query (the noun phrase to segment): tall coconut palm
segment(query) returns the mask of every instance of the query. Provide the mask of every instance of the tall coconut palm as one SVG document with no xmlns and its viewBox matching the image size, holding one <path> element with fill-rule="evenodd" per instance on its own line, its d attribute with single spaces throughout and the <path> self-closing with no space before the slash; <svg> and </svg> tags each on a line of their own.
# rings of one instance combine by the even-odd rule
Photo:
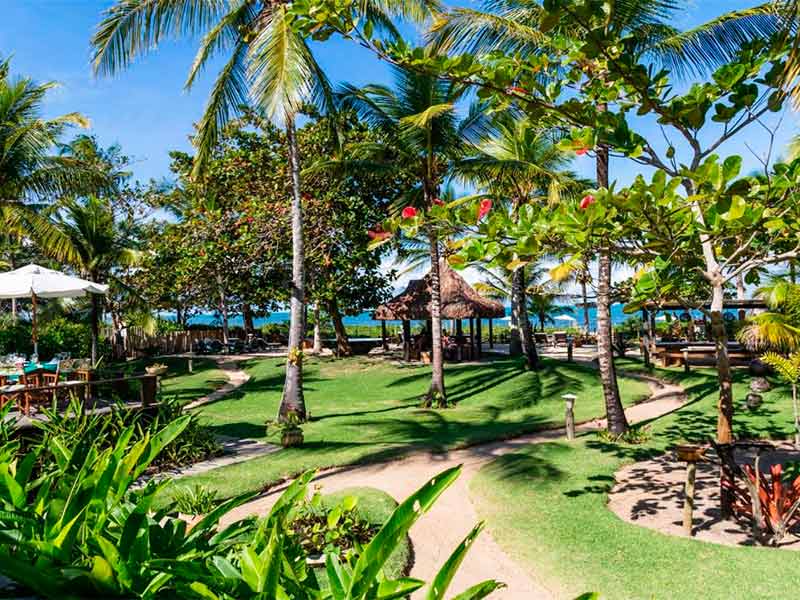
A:
<svg viewBox="0 0 800 600">
<path fill-rule="evenodd" d="M 0 219 L 5 235 L 34 237 L 44 247 L 58 242 L 58 233 L 40 213 L 43 206 L 67 194 L 95 190 L 106 183 L 103 174 L 75 157 L 61 156 L 55 151 L 65 132 L 73 126 L 88 127 L 88 120 L 76 112 L 51 119 L 42 118 L 44 101 L 49 91 L 56 87 L 55 82 L 37 83 L 29 78 L 11 76 L 10 60 L 0 61 Z"/>
<path fill-rule="evenodd" d="M 454 161 L 464 156 L 466 145 L 464 132 L 471 118 L 459 119 L 455 107 L 467 91 L 459 84 L 441 79 L 432 74 L 415 72 L 394 68 L 394 87 L 374 85 L 359 89 L 348 85 L 343 87 L 340 97 L 343 106 L 354 111 L 362 119 L 383 133 L 384 143 L 364 145 L 353 150 L 361 163 L 376 168 L 404 170 L 408 175 L 415 178 L 418 184 L 404 199 L 405 205 L 426 211 L 434 202 L 438 202 L 442 185 Z M 433 227 L 425 227 L 423 233 L 427 241 L 431 268 L 432 374 L 430 389 L 426 397 L 427 403 L 445 406 L 446 402 L 441 335 L 440 247 L 442 236 L 448 234 Z"/>
<path fill-rule="evenodd" d="M 574 194 L 586 185 L 567 169 L 573 157 L 557 147 L 560 135 L 556 130 L 543 128 L 520 115 L 505 112 L 480 122 L 478 141 L 474 143 L 474 153 L 455 164 L 454 171 L 461 178 L 489 191 L 494 197 L 506 200 L 507 208 L 515 218 L 523 204 L 557 202 L 565 194 Z M 524 353 L 530 368 L 537 367 L 537 353 L 528 319 L 526 296 L 528 269 L 519 265 L 511 274 L 511 299 L 512 312 L 510 350 L 512 354 Z"/>
<path fill-rule="evenodd" d="M 701 73 L 728 60 L 737 53 L 744 42 L 774 33 L 782 24 L 771 1 L 752 8 L 728 13 L 691 30 L 681 31 L 671 25 L 677 16 L 689 8 L 690 0 L 618 0 L 609 4 L 608 31 L 630 39 L 641 61 L 663 66 L 680 75 Z M 442 15 L 432 28 L 431 41 L 440 51 L 483 53 L 497 50 L 532 55 L 542 52 L 546 44 L 546 36 L 539 27 L 544 11 L 540 3 L 529 0 L 484 0 L 484 10 L 458 8 Z M 628 426 L 620 396 L 613 359 L 611 320 L 610 316 L 612 272 L 610 249 L 604 246 L 598 251 L 597 301 L 598 360 L 610 432 L 620 435 Z M 609 187 L 609 147 L 601 146 L 595 150 L 597 186 Z M 582 36 L 585 29 L 566 12 L 561 21 L 554 27 L 565 35 Z"/>
<path fill-rule="evenodd" d="M 93 196 L 80 199 L 67 199 L 59 203 L 58 209 L 55 213 L 53 219 L 55 226 L 61 234 L 61 242 L 48 250 L 51 255 L 70 264 L 83 276 L 99 283 L 114 283 L 116 269 L 137 264 L 139 254 L 121 233 L 115 221 L 114 212 L 108 200 Z M 101 297 L 95 294 L 91 294 L 91 363 L 96 364 L 98 360 L 99 326 L 102 310 Z"/>
<path fill-rule="evenodd" d="M 201 174 L 222 129 L 241 106 L 248 103 L 285 127 L 288 144 L 292 195 L 291 208 L 293 262 L 289 345 L 284 389 L 277 419 L 285 421 L 289 413 L 304 421 L 306 417 L 302 380 L 302 343 L 304 335 L 305 290 L 303 220 L 299 154 L 294 119 L 303 104 L 311 102 L 330 107 L 330 86 L 305 39 L 291 29 L 290 4 L 254 0 L 119 0 L 107 10 L 93 38 L 95 72 L 112 74 L 127 66 L 137 57 L 153 49 L 165 38 L 201 35 L 202 40 L 185 86 L 190 89 L 201 71 L 217 56 L 226 52 L 227 58 L 214 84 L 194 141 L 197 148 L 195 175 Z M 433 0 L 366 0 L 358 4 L 365 18 L 375 25 L 377 30 L 396 35 L 391 16 L 401 16 L 420 21 L 429 16 Z"/>
</svg>

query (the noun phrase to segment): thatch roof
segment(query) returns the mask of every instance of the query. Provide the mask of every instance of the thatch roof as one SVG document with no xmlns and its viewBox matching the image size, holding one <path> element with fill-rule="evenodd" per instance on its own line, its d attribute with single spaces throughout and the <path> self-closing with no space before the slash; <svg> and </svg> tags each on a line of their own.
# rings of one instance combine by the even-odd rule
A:
<svg viewBox="0 0 800 600">
<path fill-rule="evenodd" d="M 445 319 L 490 318 L 501 318 L 505 316 L 505 309 L 502 303 L 481 296 L 443 260 L 440 267 L 442 303 L 441 317 Z M 403 292 L 375 310 L 373 318 L 377 320 L 424 320 L 430 318 L 430 301 L 431 297 L 430 282 L 430 272 L 423 279 L 410 281 L 407 287 Z"/>
</svg>

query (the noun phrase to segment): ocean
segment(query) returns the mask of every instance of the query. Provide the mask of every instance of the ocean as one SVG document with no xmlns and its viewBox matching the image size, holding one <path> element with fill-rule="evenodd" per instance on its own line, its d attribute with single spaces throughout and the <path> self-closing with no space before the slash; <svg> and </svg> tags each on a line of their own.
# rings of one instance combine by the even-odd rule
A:
<svg viewBox="0 0 800 600">
<path fill-rule="evenodd" d="M 349 326 L 380 326 L 380 321 L 373 320 L 371 311 L 352 316 L 344 317 L 344 325 Z M 283 323 L 289 321 L 289 311 L 274 312 L 268 316 L 254 319 L 254 323 L 257 328 L 269 323 Z M 567 320 L 555 319 L 555 325 L 547 324 L 551 327 L 580 327 L 583 322 L 583 309 L 572 307 L 571 315 L 578 323 L 573 323 Z M 219 325 L 219 318 L 216 314 L 204 313 L 192 317 L 188 323 L 195 325 Z M 633 315 L 623 313 L 623 304 L 614 304 L 611 308 L 611 318 L 614 325 L 621 324 Z M 590 325 L 592 330 L 596 329 L 596 308 L 589 308 Z M 243 320 L 240 315 L 229 319 L 230 326 L 243 326 Z M 401 321 L 387 321 L 387 325 L 393 328 L 401 326 Z M 163 314 L 162 317 L 172 320 L 175 318 L 174 314 Z M 506 308 L 506 314 L 510 316 L 510 308 Z M 488 320 L 483 320 L 484 325 L 488 327 Z M 494 319 L 494 323 L 499 325 L 498 320 Z M 533 324 L 537 324 L 534 318 Z"/>
</svg>

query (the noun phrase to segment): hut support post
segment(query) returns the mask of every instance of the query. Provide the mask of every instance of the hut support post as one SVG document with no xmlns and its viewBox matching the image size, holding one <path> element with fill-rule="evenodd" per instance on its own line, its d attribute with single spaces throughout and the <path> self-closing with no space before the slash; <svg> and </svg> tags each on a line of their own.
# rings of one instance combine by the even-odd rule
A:
<svg viewBox="0 0 800 600">
<path fill-rule="evenodd" d="M 456 331 L 455 333 L 457 345 L 457 361 L 460 362 L 463 360 L 463 336 L 462 323 L 459 318 L 456 322 Z"/>
<path fill-rule="evenodd" d="M 474 319 L 471 317 L 469 320 L 469 358 L 473 359 L 475 354 L 474 333 Z"/>
<path fill-rule="evenodd" d="M 476 348 L 477 358 L 482 358 L 482 321 L 480 317 L 476 321 L 476 332 L 477 336 L 476 343 Z"/>
<path fill-rule="evenodd" d="M 411 343 L 410 322 L 406 320 L 402 321 L 403 335 L 403 360 L 407 362 L 410 361 L 410 345 Z"/>
<path fill-rule="evenodd" d="M 381 331 L 382 343 L 382 347 L 384 351 L 388 351 L 387 334 L 386 320 L 381 320 Z"/>
<path fill-rule="evenodd" d="M 489 348 L 492 349 L 494 348 L 493 324 L 493 320 L 491 317 L 488 322 L 489 324 Z"/>
</svg>

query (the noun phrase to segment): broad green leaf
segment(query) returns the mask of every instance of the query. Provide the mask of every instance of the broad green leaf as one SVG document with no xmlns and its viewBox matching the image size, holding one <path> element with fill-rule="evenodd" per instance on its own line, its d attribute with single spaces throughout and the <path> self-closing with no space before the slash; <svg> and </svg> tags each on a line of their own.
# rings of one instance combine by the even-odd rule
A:
<svg viewBox="0 0 800 600">
<path fill-rule="evenodd" d="M 479 600 L 488 596 L 497 590 L 505 587 L 505 584 L 492 580 L 488 580 L 472 586 L 465 591 L 452 598 L 451 600 Z"/>
<path fill-rule="evenodd" d="M 380 573 L 386 561 L 398 543 L 422 514 L 428 511 L 436 500 L 455 480 L 461 472 L 461 467 L 459 466 L 444 471 L 429 481 L 397 507 L 389 519 L 362 552 L 355 565 L 349 590 L 349 596 L 357 598 L 364 595 Z"/>
<path fill-rule="evenodd" d="M 477 525 L 471 531 L 442 566 L 432 582 L 430 583 L 428 591 L 426 595 L 426 600 L 442 600 L 452 580 L 459 568 L 469 549 L 485 525 L 482 522 Z"/>
</svg>

